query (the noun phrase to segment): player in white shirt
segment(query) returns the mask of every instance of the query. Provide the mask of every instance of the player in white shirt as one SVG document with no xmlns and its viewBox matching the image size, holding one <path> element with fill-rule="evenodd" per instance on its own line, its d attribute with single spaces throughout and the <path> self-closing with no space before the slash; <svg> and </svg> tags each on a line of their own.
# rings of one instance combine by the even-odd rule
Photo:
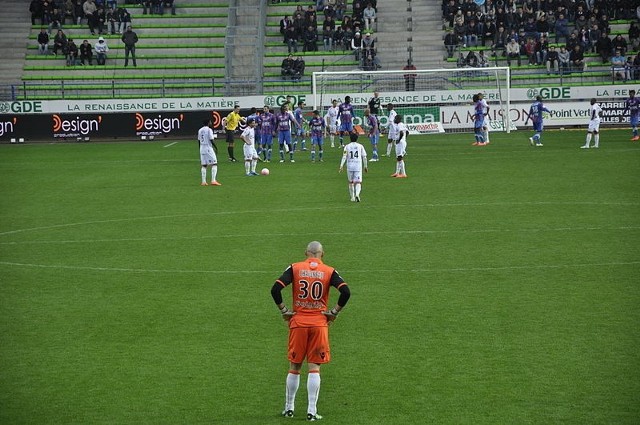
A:
<svg viewBox="0 0 640 425">
<path fill-rule="evenodd" d="M 482 110 L 484 117 L 482 127 L 484 135 L 484 143 L 489 145 L 489 112 L 490 108 L 487 102 L 484 98 L 484 93 L 478 93 L 478 99 L 482 106 Z"/>
<path fill-rule="evenodd" d="M 259 158 L 255 146 L 255 128 L 257 124 L 256 119 L 249 118 L 247 121 L 247 125 L 240 138 L 244 141 L 243 148 L 243 153 L 245 165 L 245 171 L 247 176 L 257 176 L 256 167 Z"/>
<path fill-rule="evenodd" d="M 338 125 L 338 116 L 339 112 L 338 107 L 338 100 L 333 99 L 332 102 L 332 106 L 328 108 L 327 112 L 325 115 L 326 125 L 329 130 L 330 135 L 331 147 L 335 147 L 335 137 L 337 133 Z"/>
<path fill-rule="evenodd" d="M 395 151 L 397 160 L 396 167 L 396 172 L 390 176 L 397 178 L 407 178 L 407 176 L 403 157 L 406 155 L 408 129 L 402 121 L 402 115 L 396 115 L 392 126 L 396 137 L 395 142 Z"/>
<path fill-rule="evenodd" d="M 211 185 L 218 186 L 222 186 L 217 180 L 217 157 L 214 148 L 215 148 L 214 141 L 216 135 L 211 128 L 212 123 L 211 120 L 205 120 L 202 127 L 198 130 L 198 138 L 200 150 L 201 166 L 201 186 L 207 186 L 207 168 L 211 168 Z"/>
<path fill-rule="evenodd" d="M 394 108 L 393 104 L 389 103 L 386 106 L 389 113 L 387 130 L 388 128 L 388 135 L 386 155 L 388 157 L 390 157 L 393 144 L 397 137 L 396 137 L 394 124 L 397 114 Z"/>
<path fill-rule="evenodd" d="M 362 171 L 367 172 L 367 155 L 364 146 L 357 142 L 358 138 L 357 133 L 350 133 L 350 142 L 344 147 L 343 154 L 340 165 L 339 171 L 341 173 L 346 162 L 347 168 L 347 175 L 349 183 L 349 188 L 350 200 L 353 202 L 360 202 L 360 197 L 362 181 Z"/>
<path fill-rule="evenodd" d="M 582 149 L 586 149 L 590 148 L 590 143 L 593 136 L 594 143 L 593 148 L 599 148 L 599 128 L 601 119 L 602 111 L 601 107 L 597 102 L 595 98 L 592 98 L 590 102 L 590 118 L 588 126 L 588 132 L 586 138 L 585 145 L 581 146 Z"/>
</svg>

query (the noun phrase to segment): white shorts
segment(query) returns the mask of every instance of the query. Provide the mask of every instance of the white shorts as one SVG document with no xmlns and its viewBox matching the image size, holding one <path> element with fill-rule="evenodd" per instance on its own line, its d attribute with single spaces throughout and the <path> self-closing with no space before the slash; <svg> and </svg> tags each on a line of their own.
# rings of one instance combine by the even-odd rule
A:
<svg viewBox="0 0 640 425">
<path fill-rule="evenodd" d="M 396 156 L 404 156 L 406 153 L 406 148 L 407 144 L 406 141 L 396 141 L 395 144 L 395 150 Z"/>
<path fill-rule="evenodd" d="M 347 176 L 350 183 L 361 183 L 362 181 L 362 171 L 351 171 L 347 170 Z"/>
<path fill-rule="evenodd" d="M 217 158 L 215 153 L 213 149 L 209 148 L 204 152 L 201 151 L 200 155 L 201 159 L 201 165 L 216 165 L 217 163 Z"/>
<path fill-rule="evenodd" d="M 337 124 L 330 124 L 329 127 L 329 133 L 333 134 L 337 134 Z"/>
<path fill-rule="evenodd" d="M 590 120 L 588 126 L 588 132 L 599 132 L 599 129 L 600 121 Z"/>
<path fill-rule="evenodd" d="M 254 146 L 245 144 L 244 143 L 243 148 L 244 159 L 247 160 L 257 159 L 258 157 L 257 152 Z"/>
</svg>

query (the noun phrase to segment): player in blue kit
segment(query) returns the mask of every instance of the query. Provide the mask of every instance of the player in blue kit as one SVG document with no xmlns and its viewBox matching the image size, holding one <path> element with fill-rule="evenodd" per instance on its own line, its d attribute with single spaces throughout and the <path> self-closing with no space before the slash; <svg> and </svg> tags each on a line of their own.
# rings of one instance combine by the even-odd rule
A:
<svg viewBox="0 0 640 425">
<path fill-rule="evenodd" d="M 366 127 L 368 130 L 368 134 L 372 147 L 372 157 L 371 162 L 376 162 L 379 160 L 378 153 L 378 146 L 380 135 L 380 128 L 379 121 L 376 114 L 372 113 L 370 109 L 366 109 L 364 112 L 365 122 Z"/>
<path fill-rule="evenodd" d="M 303 113 L 304 102 L 300 101 L 297 107 L 294 111 L 294 117 L 298 125 L 297 129 L 295 131 L 293 146 L 293 151 L 297 150 L 298 142 L 300 142 L 301 151 L 306 151 L 305 131 L 303 127 L 304 120 Z"/>
<path fill-rule="evenodd" d="M 316 145 L 318 148 L 318 158 L 320 162 L 323 162 L 323 138 L 326 131 L 326 125 L 324 119 L 320 115 L 319 110 L 313 110 L 313 117 L 309 121 L 310 132 L 311 138 L 311 161 L 315 163 L 316 151 Z"/>
<path fill-rule="evenodd" d="M 537 96 L 536 101 L 531 104 L 529 113 L 525 122 L 525 126 L 531 118 L 534 132 L 533 136 L 529 138 L 530 144 L 540 147 L 543 146 L 541 139 L 541 134 L 543 130 L 543 112 L 550 113 L 552 112 L 543 105 L 541 96 Z"/>
<path fill-rule="evenodd" d="M 629 90 L 629 98 L 626 99 L 625 104 L 625 108 L 623 112 L 623 116 L 628 110 L 630 113 L 630 123 L 632 130 L 632 136 L 631 141 L 636 141 L 640 140 L 640 137 L 638 133 L 638 123 L 640 116 L 640 97 L 635 97 L 636 91 L 634 90 Z"/>
<path fill-rule="evenodd" d="M 260 141 L 264 162 L 270 162 L 271 160 L 273 140 L 273 136 L 275 132 L 276 124 L 275 115 L 271 113 L 269 107 L 265 105 L 263 109 L 263 112 L 260 117 L 260 133 L 261 139 Z"/>
<path fill-rule="evenodd" d="M 292 124 L 299 128 L 299 125 L 295 119 L 294 115 L 289 111 L 286 104 L 281 106 L 280 111 L 276 116 L 276 122 L 278 135 L 280 162 L 285 162 L 284 154 L 286 149 L 290 156 L 290 162 L 295 162 L 293 148 L 291 140 L 291 134 Z"/>
<path fill-rule="evenodd" d="M 485 146 L 486 144 L 484 141 L 484 106 L 481 100 L 477 94 L 473 96 L 474 108 L 473 116 L 474 126 L 475 142 L 471 145 L 478 146 Z"/>
<path fill-rule="evenodd" d="M 339 105 L 338 110 L 338 114 L 340 119 L 339 138 L 340 144 L 340 148 L 344 148 L 344 133 L 353 133 L 354 129 L 353 125 L 354 109 L 351 104 L 351 100 L 350 96 L 346 96 L 344 102 Z"/>
</svg>

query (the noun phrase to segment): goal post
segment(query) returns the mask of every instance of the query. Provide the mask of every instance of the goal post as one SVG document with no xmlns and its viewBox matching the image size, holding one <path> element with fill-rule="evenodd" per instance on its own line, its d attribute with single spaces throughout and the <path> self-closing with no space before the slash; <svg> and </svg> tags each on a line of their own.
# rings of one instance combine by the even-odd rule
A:
<svg viewBox="0 0 640 425">
<path fill-rule="evenodd" d="M 488 67 L 486 68 L 469 68 L 385 71 L 338 71 L 314 72 L 312 76 L 313 106 L 324 114 L 334 98 L 342 102 L 347 95 L 351 97 L 356 114 L 356 124 L 361 123 L 363 113 L 374 92 L 379 92 L 382 108 L 378 115 L 382 127 L 388 126 L 386 105 L 393 104 L 397 113 L 404 116 L 404 122 L 417 133 L 445 132 L 473 132 L 473 112 L 472 103 L 475 94 L 482 93 L 489 106 L 487 125 L 491 131 L 510 131 L 515 128 L 509 116 L 510 104 L 510 69 L 506 67 Z"/>
</svg>

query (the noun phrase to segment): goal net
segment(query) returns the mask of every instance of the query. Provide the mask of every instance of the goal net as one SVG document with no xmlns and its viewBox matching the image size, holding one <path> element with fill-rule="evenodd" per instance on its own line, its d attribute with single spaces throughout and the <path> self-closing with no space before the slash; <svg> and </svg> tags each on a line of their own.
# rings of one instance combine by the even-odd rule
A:
<svg viewBox="0 0 640 425">
<path fill-rule="evenodd" d="M 509 131 L 515 128 L 509 117 L 510 103 L 509 95 L 510 83 L 509 67 L 492 67 L 490 68 L 479 68 L 385 71 L 348 71 L 314 72 L 312 78 L 314 106 L 323 116 L 333 100 L 338 99 L 341 103 L 348 94 L 357 114 L 354 123 L 362 125 L 363 114 L 374 92 L 378 92 L 381 100 L 381 106 L 378 116 L 382 129 L 388 126 L 388 104 L 393 104 L 395 111 L 403 116 L 403 121 L 415 135 L 436 132 L 472 132 L 474 127 L 473 114 L 473 96 L 482 93 L 490 108 L 485 123 L 491 131 Z"/>
</svg>

